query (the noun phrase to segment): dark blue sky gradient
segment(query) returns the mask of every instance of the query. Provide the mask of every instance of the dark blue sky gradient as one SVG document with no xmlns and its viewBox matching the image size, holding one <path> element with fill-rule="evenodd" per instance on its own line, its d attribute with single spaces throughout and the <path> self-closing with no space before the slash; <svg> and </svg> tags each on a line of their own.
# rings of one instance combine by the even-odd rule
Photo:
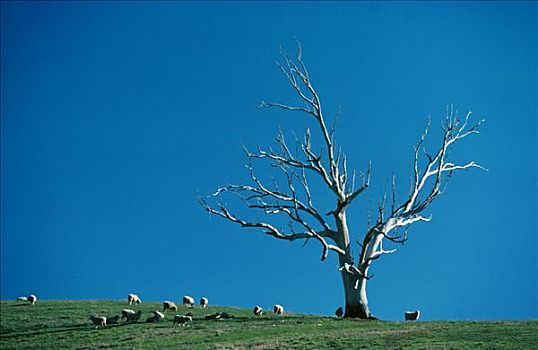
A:
<svg viewBox="0 0 538 350">
<path fill-rule="evenodd" d="M 393 171 L 397 177 L 400 200 L 405 196 L 412 167 L 413 148 L 431 114 L 430 148 L 439 144 L 439 127 L 446 103 L 453 102 L 462 113 L 472 108 L 476 118 L 487 118 L 481 132 L 456 145 L 452 158 L 461 162 L 475 160 L 489 168 L 490 172 L 471 171 L 455 175 L 445 193 L 431 206 L 432 222 L 411 227 L 409 242 L 395 254 L 381 258 L 374 266 L 369 296 L 373 313 L 384 319 L 401 319 L 403 310 L 420 308 L 425 319 L 538 319 L 537 166 L 537 2 L 357 3 L 247 3 L 165 2 L 161 3 L 1 2 L 1 299 L 33 293 L 44 299 L 119 299 L 134 291 L 146 300 L 180 299 L 184 294 L 209 297 L 212 304 L 243 306 L 283 304 L 289 311 L 330 315 L 344 300 L 335 256 L 322 264 L 319 260 L 321 249 L 316 243 L 282 242 L 207 215 L 196 202 L 196 196 L 210 193 L 221 185 L 248 181 L 241 144 L 271 146 L 278 126 L 300 134 L 310 122 L 302 116 L 254 108 L 260 99 L 294 103 L 294 95 L 274 64 L 281 44 L 293 53 L 295 36 L 301 41 L 310 73 L 331 119 L 341 105 L 336 137 L 354 169 L 363 170 L 372 161 L 372 185 L 349 211 L 351 228 L 356 239 L 365 232 L 368 202 L 376 203 Z M 333 203 L 321 187 L 317 203 L 324 209 Z"/>
</svg>

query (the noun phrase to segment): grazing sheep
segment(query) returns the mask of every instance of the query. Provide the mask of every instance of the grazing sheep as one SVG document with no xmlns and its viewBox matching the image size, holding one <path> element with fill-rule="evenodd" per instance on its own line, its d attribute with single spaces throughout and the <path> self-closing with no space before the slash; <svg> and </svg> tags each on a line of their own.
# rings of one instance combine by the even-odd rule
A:
<svg viewBox="0 0 538 350">
<path fill-rule="evenodd" d="M 158 322 L 158 320 L 155 316 L 151 316 L 146 319 L 146 323 L 154 323 Z"/>
<path fill-rule="evenodd" d="M 183 299 L 183 305 L 185 306 L 192 307 L 194 304 L 194 298 L 190 296 L 184 296 Z"/>
<path fill-rule="evenodd" d="M 413 312 L 409 311 L 406 311 L 404 315 L 406 321 L 414 321 L 418 320 L 420 315 L 420 311 L 418 310 L 417 310 Z"/>
<path fill-rule="evenodd" d="M 18 297 L 17 297 L 16 301 L 28 301 L 28 297 L 22 296 Z"/>
<path fill-rule="evenodd" d="M 191 316 L 183 315 L 176 315 L 174 318 L 173 325 L 180 324 L 184 327 L 186 323 L 191 322 L 192 322 L 192 318 Z"/>
<path fill-rule="evenodd" d="M 208 320 L 213 320 L 215 321 L 221 318 L 221 315 L 218 311 L 217 313 L 208 315 L 205 316 L 204 319 L 210 321 Z"/>
<path fill-rule="evenodd" d="M 120 318 L 120 315 L 116 315 L 112 317 L 107 317 L 106 320 L 106 324 L 108 325 L 117 324 Z"/>
<path fill-rule="evenodd" d="M 135 311 L 131 309 L 123 309 L 121 312 L 122 316 L 121 317 L 122 321 L 123 319 L 127 319 L 131 316 L 135 314 Z"/>
<path fill-rule="evenodd" d="M 159 311 L 155 310 L 154 312 L 153 310 L 153 316 L 147 318 L 146 321 L 148 323 L 155 323 L 160 321 L 164 319 L 165 315 Z"/>
<path fill-rule="evenodd" d="M 200 305 L 203 309 L 204 308 L 208 306 L 208 299 L 206 297 L 202 297 L 200 300 Z"/>
<path fill-rule="evenodd" d="M 282 305 L 277 304 L 275 305 L 274 306 L 274 314 L 276 315 L 280 315 L 284 313 L 284 309 Z"/>
<path fill-rule="evenodd" d="M 177 307 L 175 303 L 170 301 L 164 301 L 163 304 L 163 312 L 166 312 L 168 310 L 177 311 Z"/>
<path fill-rule="evenodd" d="M 107 322 L 107 318 L 105 317 L 100 317 L 92 315 L 89 318 L 95 326 L 96 330 L 99 326 L 104 327 L 105 327 Z"/>
<path fill-rule="evenodd" d="M 263 310 L 260 306 L 256 305 L 253 310 L 253 312 L 255 316 L 259 316 L 262 315 L 263 311 Z"/>
<path fill-rule="evenodd" d="M 165 317 L 164 313 L 160 312 L 161 311 L 154 310 L 153 312 L 154 316 L 160 319 L 164 319 Z"/>
<path fill-rule="evenodd" d="M 128 295 L 128 301 L 129 305 L 136 304 L 140 304 L 141 302 L 141 300 L 138 295 L 136 295 L 131 293 L 129 294 Z"/>
<path fill-rule="evenodd" d="M 344 308 L 340 307 L 335 311 L 335 315 L 339 318 L 341 318 L 343 315 L 344 314 L 343 309 Z"/>
<path fill-rule="evenodd" d="M 228 313 L 224 312 L 220 312 L 220 318 L 225 319 L 230 319 L 231 317 Z"/>
<path fill-rule="evenodd" d="M 226 319 L 230 319 L 231 317 L 228 313 L 224 312 L 218 312 L 214 314 L 207 315 L 203 318 L 206 320 L 211 320 Z"/>
<path fill-rule="evenodd" d="M 37 300 L 37 297 L 36 296 L 32 294 L 33 295 L 29 295 L 27 298 L 27 301 L 31 303 L 32 307 L 34 305 Z"/>
<path fill-rule="evenodd" d="M 126 319 L 126 322 L 135 322 L 135 323 L 141 318 L 142 312 L 141 310 L 140 310 L 133 314 L 129 314 Z"/>
</svg>

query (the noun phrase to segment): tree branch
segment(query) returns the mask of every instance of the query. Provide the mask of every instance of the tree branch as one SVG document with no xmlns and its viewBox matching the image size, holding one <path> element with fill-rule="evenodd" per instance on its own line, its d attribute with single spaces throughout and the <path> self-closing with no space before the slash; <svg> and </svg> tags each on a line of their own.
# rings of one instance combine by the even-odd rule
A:
<svg viewBox="0 0 538 350">
<path fill-rule="evenodd" d="M 303 151 L 307 158 L 307 162 L 298 162 L 286 157 L 281 157 L 267 152 L 262 156 L 271 158 L 275 160 L 286 162 L 293 166 L 300 166 L 317 172 L 338 197 L 341 209 L 348 205 L 360 194 L 367 188 L 369 180 L 370 168 L 368 171 L 368 181 L 363 181 L 363 185 L 356 191 L 347 192 L 346 184 L 348 179 L 347 170 L 346 157 L 340 158 L 340 152 L 335 158 L 334 143 L 333 145 L 334 133 L 334 123 L 329 131 L 323 115 L 321 100 L 309 77 L 308 72 L 302 58 L 302 49 L 299 42 L 297 42 L 297 56 L 295 60 L 290 57 L 281 47 L 281 55 L 285 64 L 277 63 L 277 65 L 305 106 L 296 106 L 273 102 L 269 103 L 262 101 L 259 107 L 276 107 L 282 109 L 291 111 L 302 112 L 312 117 L 317 121 L 325 146 L 327 150 L 326 154 L 327 168 L 321 163 L 321 156 L 318 156 L 311 150 L 309 130 L 307 130 L 305 137 L 305 142 L 302 146 Z"/>
<path fill-rule="evenodd" d="M 324 239 L 332 236 L 332 232 L 326 231 L 313 231 L 308 225 L 304 225 L 308 228 L 306 232 L 296 233 L 285 233 L 273 225 L 265 222 L 252 222 L 240 219 L 229 211 L 223 203 L 218 203 L 218 209 L 211 207 L 204 199 L 199 197 L 198 200 L 201 205 L 210 213 L 224 218 L 230 221 L 238 224 L 242 227 L 255 228 L 260 228 L 264 229 L 264 233 L 279 239 L 291 241 L 302 239 L 314 238 L 322 244 L 323 250 L 321 258 L 322 261 L 326 259 L 329 251 L 334 251 L 340 254 L 345 254 L 344 250 L 333 244 L 330 244 Z M 285 208 L 284 211 L 288 213 L 291 211 Z"/>
<path fill-rule="evenodd" d="M 212 207 L 203 199 L 199 199 L 200 204 L 209 212 L 234 222 L 244 227 L 263 228 L 267 234 L 279 239 L 292 240 L 313 238 L 320 242 L 323 248 L 322 260 L 326 259 L 328 252 L 332 250 L 340 254 L 345 254 L 345 250 L 336 245 L 328 243 L 327 239 L 335 240 L 336 234 L 314 206 L 304 168 L 300 166 L 289 150 L 282 135 L 279 135 L 280 144 L 284 155 L 278 155 L 271 150 L 272 153 L 261 151 L 257 154 L 253 154 L 245 148 L 245 152 L 252 158 L 268 158 L 278 161 L 273 166 L 280 169 L 286 180 L 287 190 L 281 190 L 274 178 L 274 189 L 268 188 L 257 176 L 251 164 L 246 166 L 249 171 L 253 186 L 243 185 L 230 185 L 220 188 L 214 193 L 208 197 L 219 197 L 225 193 L 231 193 L 240 197 L 248 208 L 261 210 L 264 214 L 269 215 L 285 214 L 290 221 L 302 227 L 303 232 L 299 233 L 293 232 L 293 225 L 290 224 L 290 233 L 277 228 L 273 225 L 262 220 L 253 222 L 242 219 L 231 213 L 227 207 L 218 199 L 216 207 Z M 306 197 L 306 202 L 299 199 L 299 193 L 295 185 L 299 184 L 301 191 Z M 315 229 L 307 219 L 317 222 L 321 229 Z M 301 169 L 301 174 L 296 170 Z"/>
<path fill-rule="evenodd" d="M 476 168 L 486 171 L 488 170 L 473 161 L 463 164 L 458 164 L 447 160 L 448 150 L 458 141 L 472 134 L 478 133 L 478 128 L 484 120 L 481 120 L 473 126 L 469 128 L 469 120 L 471 112 L 467 113 L 463 122 L 459 120 L 452 106 L 448 106 L 445 120 L 443 124 L 443 141 L 437 152 L 432 156 L 424 152 L 426 163 L 423 170 L 419 171 L 419 160 L 420 150 L 423 146 L 431 124 L 430 119 L 414 150 L 413 175 L 411 189 L 409 196 L 400 206 L 396 207 L 396 189 L 394 176 L 392 184 L 392 206 L 390 215 L 385 217 L 385 208 L 386 192 L 378 206 L 379 214 L 377 223 L 368 230 L 361 245 L 361 257 L 358 263 L 358 269 L 366 273 L 371 262 L 383 255 L 391 253 L 396 250 L 383 250 L 382 242 L 385 238 L 393 243 L 404 244 L 407 240 L 407 231 L 404 236 L 389 233 L 393 230 L 397 232 L 398 228 L 406 227 L 417 222 L 427 222 L 431 220 L 431 216 L 425 216 L 421 214 L 442 192 L 441 188 L 446 185 L 449 177 L 455 172 L 472 168 Z M 427 188 L 429 182 L 432 187 Z"/>
</svg>

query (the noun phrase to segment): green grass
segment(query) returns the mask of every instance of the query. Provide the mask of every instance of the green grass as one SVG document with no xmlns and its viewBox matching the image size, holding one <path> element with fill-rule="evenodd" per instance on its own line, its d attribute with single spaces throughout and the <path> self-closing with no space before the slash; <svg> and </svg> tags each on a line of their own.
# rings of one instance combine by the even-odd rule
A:
<svg viewBox="0 0 538 350">
<path fill-rule="evenodd" d="M 192 308 L 180 307 L 178 314 L 193 312 L 195 321 L 184 327 L 172 327 L 173 313 L 167 312 L 165 322 L 150 324 L 144 322 L 152 310 L 161 309 L 161 303 L 145 302 L 138 306 L 129 307 L 124 301 L 93 300 L 85 301 L 38 301 L 34 307 L 21 302 L 1 301 L 0 349 L 168 349 L 384 349 L 538 349 L 538 321 L 504 321 L 500 322 L 446 321 L 405 323 L 401 322 L 342 320 L 327 317 L 296 315 L 254 317 L 250 310 L 226 307 Z M 113 325 L 102 329 L 95 329 L 88 319 L 91 314 L 110 316 L 120 313 L 124 307 L 143 311 L 142 319 L 138 323 Z M 218 311 L 225 311 L 234 317 L 228 320 L 204 321 L 203 316 Z"/>
</svg>

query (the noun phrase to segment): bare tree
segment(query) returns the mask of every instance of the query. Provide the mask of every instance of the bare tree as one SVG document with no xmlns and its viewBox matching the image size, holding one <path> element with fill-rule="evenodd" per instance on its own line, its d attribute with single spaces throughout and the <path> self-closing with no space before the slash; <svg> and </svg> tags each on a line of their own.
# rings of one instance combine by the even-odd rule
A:
<svg viewBox="0 0 538 350">
<path fill-rule="evenodd" d="M 371 264 L 384 255 L 394 253 L 396 249 L 384 249 L 383 243 L 402 244 L 407 241 L 407 227 L 414 223 L 430 221 L 431 217 L 423 214 L 426 208 L 441 194 L 449 179 L 455 172 L 472 168 L 485 169 L 473 161 L 463 164 L 457 164 L 448 160 L 448 152 L 457 141 L 476 133 L 483 120 L 473 125 L 469 125 L 470 111 L 461 121 L 451 106 L 447 108 L 445 119 L 442 125 L 442 144 L 436 152 L 427 154 L 424 144 L 430 126 L 429 122 L 414 150 L 413 175 L 410 193 L 402 204 L 396 202 L 395 180 L 393 175 L 390 207 L 387 203 L 387 190 L 379 202 L 377 218 L 358 242 L 360 255 L 354 258 L 347 218 L 347 208 L 369 187 L 371 165 L 357 177 L 355 172 L 349 172 L 345 155 L 335 147 L 334 134 L 334 123 L 329 128 L 323 114 L 321 100 L 312 83 L 307 69 L 302 59 L 301 49 L 298 45 L 297 57 L 293 59 L 281 48 L 283 62 L 277 64 L 300 101 L 294 105 L 271 102 L 261 102 L 259 107 L 276 108 L 305 115 L 314 120 L 321 136 L 321 151 L 313 150 L 311 130 L 307 127 L 301 140 L 295 137 L 295 146 L 291 149 L 280 129 L 277 135 L 276 141 L 278 148 L 264 149 L 258 146 L 255 152 L 243 148 L 249 160 L 248 168 L 252 185 L 227 185 L 206 198 L 199 198 L 200 203 L 208 212 L 224 218 L 243 227 L 258 228 L 266 234 L 287 241 L 315 239 L 322 247 L 321 260 L 325 260 L 331 250 L 337 254 L 345 295 L 345 317 L 375 319 L 369 308 L 366 289 Z M 309 180 L 316 177 L 324 183 L 335 199 L 334 208 L 324 215 L 315 207 Z M 235 214 L 224 200 L 225 193 L 238 196 L 246 206 L 262 215 L 263 219 L 249 220 Z M 256 174 L 253 164 L 255 160 L 265 160 L 281 174 L 280 181 L 274 176 L 269 185 Z M 284 216 L 288 224 L 286 228 L 281 227 L 279 217 Z"/>
</svg>

